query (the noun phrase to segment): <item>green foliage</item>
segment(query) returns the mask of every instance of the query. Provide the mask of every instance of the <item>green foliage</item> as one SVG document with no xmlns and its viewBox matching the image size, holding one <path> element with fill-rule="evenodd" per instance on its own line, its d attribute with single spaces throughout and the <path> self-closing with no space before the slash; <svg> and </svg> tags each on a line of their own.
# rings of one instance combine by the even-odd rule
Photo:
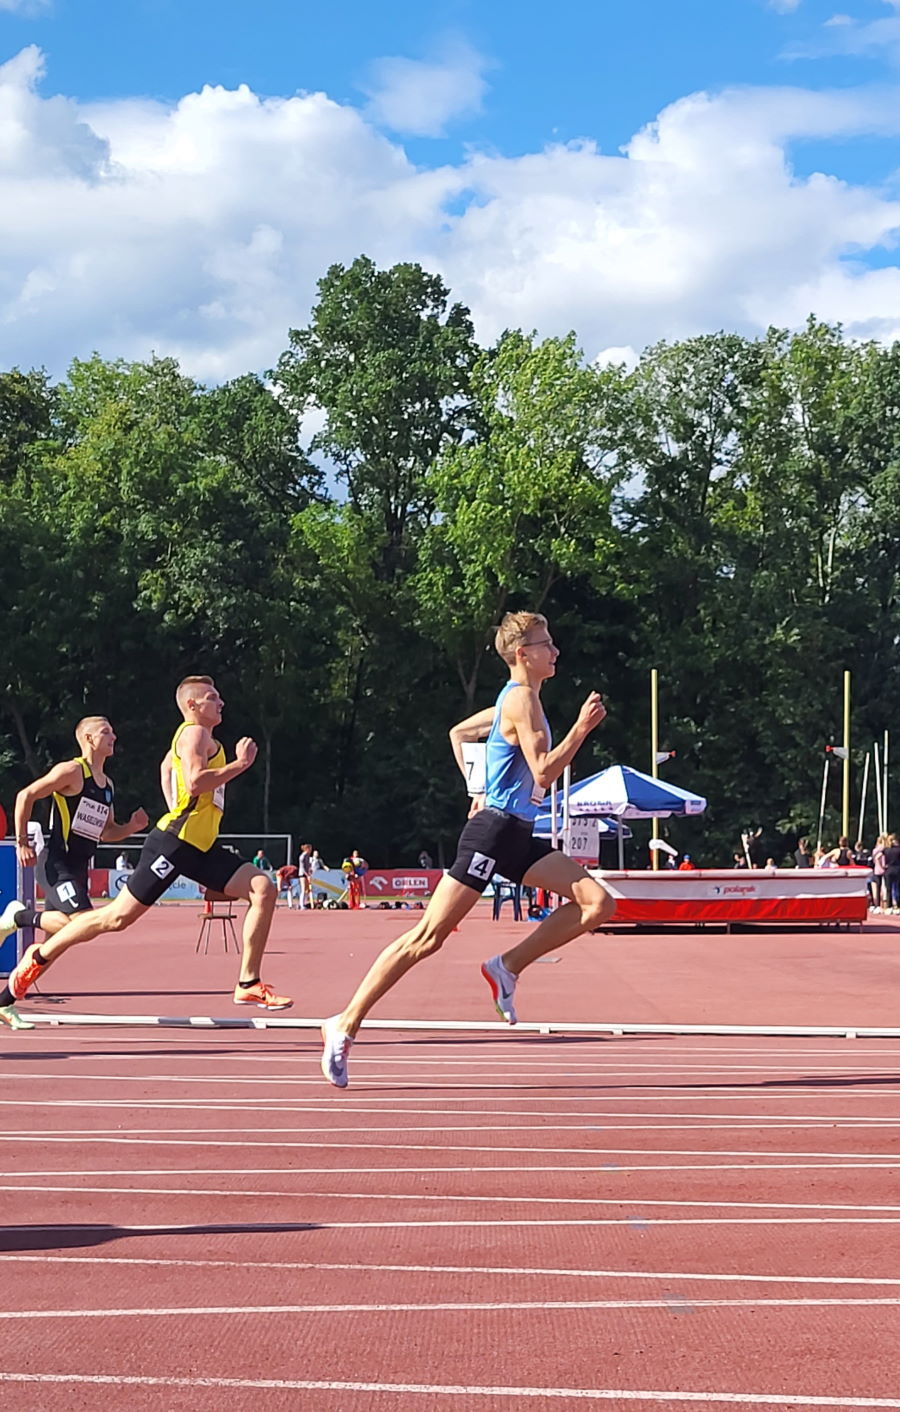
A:
<svg viewBox="0 0 900 1412">
<path fill-rule="evenodd" d="M 727 862 L 744 826 L 761 824 L 777 857 L 816 821 L 824 744 L 840 735 L 842 670 L 854 673 L 854 769 L 869 742 L 891 726 L 898 683 L 900 548 L 900 347 L 849 344 L 839 328 L 812 320 L 796 335 L 775 329 L 756 341 L 723 332 L 647 349 L 634 371 L 586 365 L 574 335 L 548 339 L 508 330 L 491 349 L 476 346 L 469 315 L 437 277 L 412 264 L 381 271 L 365 257 L 326 272 L 308 326 L 294 331 L 270 383 L 250 374 L 209 390 L 184 375 L 175 361 L 76 361 L 58 387 L 40 371 L 0 373 L 0 684 L 0 781 L 7 806 L 16 787 L 71 749 L 71 725 L 86 711 L 110 713 L 120 736 L 119 780 L 129 801 L 159 806 L 157 768 L 174 722 L 173 685 L 190 670 L 214 673 L 227 699 L 225 741 L 250 732 L 261 742 L 260 761 L 230 795 L 230 825 L 311 835 L 328 858 L 356 844 L 376 863 L 410 861 L 422 845 L 447 857 L 466 805 L 447 747 L 446 728 L 493 697 L 505 674 L 489 643 L 502 612 L 527 605 L 546 612 L 563 652 L 559 676 L 546 690 L 550 718 L 563 729 L 590 688 L 603 690 L 611 716 L 575 764 L 581 776 L 616 760 L 649 767 L 649 668 L 660 670 L 663 745 L 678 752 L 667 774 L 710 798 L 706 819 L 670 826 L 675 840 L 706 862 Z M 837 826 L 838 778 L 830 786 L 828 827 Z"/>
</svg>

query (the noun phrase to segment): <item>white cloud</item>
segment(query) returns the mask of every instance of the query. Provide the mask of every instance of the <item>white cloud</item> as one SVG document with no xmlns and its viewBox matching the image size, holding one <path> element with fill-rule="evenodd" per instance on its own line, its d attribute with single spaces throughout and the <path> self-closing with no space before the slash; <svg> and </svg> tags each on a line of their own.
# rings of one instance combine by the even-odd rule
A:
<svg viewBox="0 0 900 1412">
<path fill-rule="evenodd" d="M 367 252 L 379 265 L 414 259 L 443 274 L 455 297 L 471 305 L 483 341 L 514 325 L 548 334 L 576 329 L 589 357 L 619 361 L 651 342 L 726 327 L 757 333 L 771 323 L 795 327 L 812 311 L 843 322 L 851 334 L 900 337 L 900 269 L 866 269 L 865 251 L 892 246 L 900 233 L 900 203 L 878 189 L 850 185 L 824 173 L 798 179 L 785 158 L 789 142 L 900 132 L 898 91 L 872 88 L 818 94 L 793 87 L 697 94 L 670 105 L 617 155 L 602 154 L 591 142 L 551 147 L 516 158 L 475 153 L 456 165 L 420 170 L 358 111 L 320 93 L 262 100 L 247 89 L 205 88 L 171 106 L 138 99 L 87 106 L 39 95 L 40 55 L 29 48 L 0 71 L 0 366 L 45 364 L 58 374 L 74 354 L 144 358 L 153 350 L 178 356 L 187 370 L 209 381 L 272 365 L 285 344 L 288 326 L 304 323 L 326 266 Z"/>
<path fill-rule="evenodd" d="M 0 0 L 0 12 L 9 12 L 32 16 L 47 11 L 50 7 L 51 0 Z"/>
<path fill-rule="evenodd" d="M 884 58 L 893 63 L 900 62 L 900 0 L 881 0 L 893 13 L 871 21 L 859 21 L 844 13 L 837 13 L 824 22 L 822 28 L 824 32 L 820 38 L 792 46 L 787 53 L 788 58 L 819 58 L 837 55 Z"/>
<path fill-rule="evenodd" d="M 791 13 L 798 9 L 803 0 L 768 0 L 769 7 L 780 13 Z"/>
<path fill-rule="evenodd" d="M 487 86 L 483 74 L 489 62 L 463 41 L 453 40 L 446 43 L 440 56 L 432 61 L 413 60 L 403 57 L 380 58 L 372 67 L 372 79 L 362 88 L 369 98 L 368 114 L 375 123 L 399 134 L 432 137 L 441 137 L 452 120 L 479 112 Z"/>
</svg>

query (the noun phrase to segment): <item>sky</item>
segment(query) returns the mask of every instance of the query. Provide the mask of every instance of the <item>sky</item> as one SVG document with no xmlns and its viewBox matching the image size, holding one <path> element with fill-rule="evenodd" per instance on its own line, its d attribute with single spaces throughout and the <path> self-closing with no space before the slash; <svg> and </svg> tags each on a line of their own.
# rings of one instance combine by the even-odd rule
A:
<svg viewBox="0 0 900 1412">
<path fill-rule="evenodd" d="M 513 326 L 552 336 L 574 329 L 588 359 L 632 361 L 647 345 L 726 328 L 753 336 L 770 326 L 799 327 L 811 313 L 843 324 L 849 336 L 893 341 L 900 331 L 900 0 L 517 0 L 313 4 L 294 0 L 0 0 L 0 368 L 43 366 L 59 377 L 73 357 L 177 356 L 185 370 L 207 383 L 273 367 L 292 327 L 305 323 L 327 266 L 366 253 L 380 265 L 411 259 L 442 275 L 453 296 L 471 309 L 483 344 Z"/>
</svg>

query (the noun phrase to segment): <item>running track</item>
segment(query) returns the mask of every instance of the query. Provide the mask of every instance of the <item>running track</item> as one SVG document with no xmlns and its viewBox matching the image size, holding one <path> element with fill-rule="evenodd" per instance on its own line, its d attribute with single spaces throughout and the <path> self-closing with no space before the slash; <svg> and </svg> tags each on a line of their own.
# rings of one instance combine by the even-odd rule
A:
<svg viewBox="0 0 900 1412">
<path fill-rule="evenodd" d="M 0 1036 L 4 1222 L 0 1248 L 0 1405 L 24 1409 L 360 1412 L 577 1407 L 900 1408 L 900 1188 L 897 1183 L 900 1041 L 695 1036 L 610 1039 L 374 1030 L 354 1048 L 349 1091 L 337 1093 L 320 1080 L 316 1038 L 307 1031 L 44 1028 Z M 897 1024 L 897 930 L 864 932 L 728 938 L 719 935 L 587 938 L 528 974 L 522 1019 Z M 193 953 L 194 911 L 165 910 L 123 942 L 99 941 L 57 964 L 33 1010 L 234 1016 L 229 994 L 235 956 Z M 371 955 L 403 925 L 398 914 L 278 914 L 271 949 L 270 978 L 297 994 L 296 1014 L 328 1014 Z M 488 1019 L 491 1014 L 476 965 L 518 930 L 475 917 L 383 1005 L 380 1016 Z"/>
</svg>

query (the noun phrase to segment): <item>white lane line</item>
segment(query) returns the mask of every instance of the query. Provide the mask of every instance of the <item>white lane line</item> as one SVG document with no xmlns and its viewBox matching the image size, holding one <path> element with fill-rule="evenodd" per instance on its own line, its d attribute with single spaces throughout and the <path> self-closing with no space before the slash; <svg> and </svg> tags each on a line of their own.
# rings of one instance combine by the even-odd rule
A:
<svg viewBox="0 0 900 1412">
<path fill-rule="evenodd" d="M 651 1309 L 671 1310 L 675 1300 L 670 1296 L 653 1299 L 502 1301 L 445 1301 L 429 1303 L 364 1303 L 161 1307 L 0 1311 L 0 1321 L 69 1319 L 82 1320 L 121 1318 L 215 1317 L 222 1316 L 347 1314 L 422 1313 L 467 1313 L 500 1312 Z M 690 1301 L 678 1300 L 682 1313 L 689 1309 L 863 1307 L 900 1307 L 900 1297 L 796 1297 L 712 1299 L 691 1296 Z"/>
<path fill-rule="evenodd" d="M 345 1191 L 297 1189 L 287 1192 L 236 1191 L 232 1193 L 245 1197 L 278 1196 L 307 1201 L 329 1200 L 339 1202 L 359 1201 L 374 1204 L 381 1202 L 458 1205 L 474 1204 L 487 1206 L 498 1204 L 510 1209 L 518 1207 L 595 1207 L 615 1206 L 628 1211 L 628 1218 L 621 1223 L 644 1223 L 644 1217 L 634 1214 L 649 1204 L 692 1208 L 704 1206 L 719 1210 L 731 1208 L 800 1211 L 900 1212 L 900 1207 L 876 1205 L 846 1205 L 753 1202 L 741 1203 L 719 1202 L 664 1202 L 646 1203 L 634 1195 L 630 1200 L 596 1199 L 592 1197 L 548 1197 L 528 1195 Z M 222 1195 L 218 1190 L 202 1187 L 188 1189 L 170 1188 L 55 1186 L 17 1186 L 0 1187 L 8 1191 L 47 1191 L 88 1193 L 186 1195 Z M 341 1175 L 358 1176 L 363 1174 L 355 1170 L 295 1169 L 284 1174 L 290 1175 L 331 1177 Z M 197 1175 L 279 1175 L 283 1169 L 264 1169 L 250 1172 L 230 1169 L 226 1172 L 198 1171 Z M 393 1169 L 392 1175 L 416 1174 L 419 1169 Z M 892 1218 L 868 1223 L 900 1224 L 900 1218 Z M 448 1171 L 455 1173 L 456 1169 L 425 1169 L 429 1175 Z M 531 1172 L 534 1168 L 509 1168 L 510 1171 Z M 170 1176 L 168 1170 L 143 1174 Z M 829 1223 L 830 1219 L 821 1218 L 811 1224 Z M 383 1175 L 383 1169 L 375 1169 L 374 1175 Z M 845 1224 L 849 1222 L 835 1218 L 835 1223 Z M 666 1223 L 652 1220 L 648 1224 Z"/>
<path fill-rule="evenodd" d="M 642 1219 L 635 1214 L 649 1207 L 662 1207 L 666 1210 L 745 1211 L 894 1211 L 900 1212 L 900 1206 L 881 1206 L 875 1203 L 845 1202 L 688 1202 L 660 1197 L 644 1197 L 598 1196 L 585 1199 L 592 1206 L 612 1206 L 619 1210 L 626 1211 L 630 1221 Z M 481 1195 L 470 1193 L 465 1196 L 404 1196 L 402 1192 L 400 1199 L 467 1202 L 510 1202 L 510 1196 Z M 387 1171 L 396 1176 L 404 1176 L 411 1168 L 377 1168 L 377 1176 Z M 338 1176 L 343 1174 L 316 1169 L 301 1174 L 307 1176 Z M 379 1200 L 379 1193 L 361 1192 L 355 1194 L 359 1200 Z M 155 1226 L 142 1227 L 129 1222 L 129 1230 L 158 1230 Z M 528 1204 L 536 1200 L 551 1200 L 551 1197 L 519 1197 Z M 466 1172 L 490 1172 L 493 1168 L 465 1168 Z M 166 1187 L 153 1187 L 153 1191 L 172 1196 Z M 366 1175 L 356 1169 L 345 1174 L 351 1176 Z M 261 1193 L 240 1191 L 241 1196 L 255 1196 Z M 58 1230 L 51 1226 L 38 1226 L 36 1230 Z M 380 1199 L 389 1200 L 392 1193 L 380 1193 Z M 349 1194 L 341 1191 L 338 1195 L 338 1201 L 342 1199 Z M 310 1196 L 321 1196 L 327 1193 L 311 1192 Z M 74 1230 L 81 1230 L 81 1224 L 73 1223 Z M 191 1227 L 178 1226 L 177 1230 L 191 1230 Z M 101 1187 L 105 1192 L 113 1187 Z M 88 1223 L 84 1230 L 92 1230 Z M 207 1191 L 197 1195 L 210 1195 Z M 80 1193 L 83 1187 L 75 1187 Z M 517 1173 L 524 1170 L 516 1167 Z M 44 1186 L 34 1190 L 45 1190 Z M 567 1196 L 561 1202 L 568 1202 Z"/>
<path fill-rule="evenodd" d="M 740 1149 L 721 1149 L 716 1147 L 667 1149 L 657 1147 L 623 1148 L 615 1146 L 551 1147 L 534 1146 L 527 1148 L 507 1145 L 374 1143 L 345 1143 L 284 1140 L 273 1141 L 244 1138 L 229 1140 L 179 1139 L 131 1140 L 104 1139 L 107 1143 L 156 1147 L 205 1147 L 218 1149 L 268 1147 L 305 1151 L 309 1149 L 344 1151 L 350 1149 L 365 1156 L 394 1151 L 436 1152 L 442 1154 L 495 1152 L 504 1155 L 522 1154 L 533 1158 L 566 1156 L 587 1157 L 647 1156 L 660 1157 L 828 1159 L 831 1166 L 849 1163 L 900 1165 L 900 1152 L 866 1152 Z M 292 1167 L 228 1169 L 238 1171 L 290 1171 L 299 1169 Z M 8 1175 L 36 1176 L 48 1170 L 43 1164 L 37 1171 L 19 1170 Z M 804 1161 L 791 1161 L 791 1167 L 803 1168 L 808 1164 Z M 119 1167 L 111 1171 L 124 1174 L 134 1169 Z M 70 1175 L 65 1169 L 55 1169 L 49 1174 Z M 89 1174 L 96 1169 L 79 1168 L 75 1172 Z M 203 1170 L 191 1167 L 183 1170 Z"/>
<path fill-rule="evenodd" d="M 867 1052 L 852 1056 L 860 1061 L 854 1064 L 849 1058 L 833 1053 L 824 1057 L 842 1061 L 829 1065 L 818 1062 L 810 1065 L 802 1054 L 791 1056 L 798 1062 L 792 1066 L 781 1063 L 703 1063 L 695 1058 L 681 1062 L 669 1060 L 661 1061 L 659 1056 L 642 1056 L 638 1058 L 552 1058 L 534 1055 L 521 1055 L 511 1058 L 490 1057 L 489 1066 L 492 1072 L 502 1070 L 525 1075 L 580 1071 L 601 1074 L 609 1072 L 677 1072 L 704 1073 L 750 1072 L 807 1074 L 812 1066 L 817 1071 L 843 1074 L 866 1073 L 872 1070 L 871 1055 Z M 354 1053 L 354 1066 L 385 1067 L 439 1068 L 468 1074 L 471 1069 L 483 1070 L 486 1066 L 485 1058 L 470 1059 L 457 1055 L 442 1057 L 433 1055 L 383 1054 L 371 1055 Z M 208 1056 L 210 1065 L 217 1065 L 224 1059 L 229 1062 L 259 1064 L 292 1063 L 296 1066 L 309 1058 L 311 1051 L 318 1052 L 319 1045 L 297 1049 L 293 1054 L 253 1055 L 233 1054 Z M 88 1053 L 74 1056 L 74 1062 L 121 1062 L 123 1057 L 141 1063 L 161 1058 L 156 1054 Z M 202 1054 L 194 1054 L 193 1062 L 204 1059 Z M 244 1077 L 246 1081 L 257 1081 L 253 1075 Z M 900 1060 L 900 1051 L 895 1051 L 893 1057 Z"/>
<path fill-rule="evenodd" d="M 251 1199 L 283 1199 L 291 1201 L 325 1199 L 341 1201 L 356 1199 L 373 1202 L 384 1200 L 428 1202 L 433 1201 L 462 1204 L 471 1201 L 486 1203 L 492 1201 L 513 1204 L 509 1196 L 495 1197 L 394 1195 L 390 1194 L 301 1192 L 294 1190 L 236 1192 L 235 1187 L 225 1188 L 192 1187 L 187 1189 L 168 1187 L 67 1186 L 46 1183 L 38 1185 L 0 1185 L 0 1191 L 15 1193 L 64 1193 L 84 1195 L 143 1195 L 164 1197 L 183 1196 L 197 1198 L 206 1196 Z M 545 1226 L 578 1224 L 597 1225 L 634 1225 L 636 1219 L 647 1225 L 671 1225 L 684 1224 L 717 1225 L 737 1224 L 824 1225 L 874 1224 L 900 1225 L 900 1216 L 885 1217 L 757 1218 L 639 1218 L 575 1220 L 519 1221 L 504 1216 L 503 1225 Z M 311 1224 L 330 1228 L 413 1228 L 430 1225 L 494 1226 L 496 1222 L 343 1222 L 314 1218 Z M 640 1199 L 632 1196 L 630 1205 L 640 1207 Z M 544 1199 L 539 1198 L 527 1204 L 540 1204 Z M 431 1173 L 443 1169 L 425 1169 Z M 617 1173 L 630 1169 L 616 1168 Z M 600 1204 L 587 1200 L 588 1205 Z M 509 1168 L 514 1171 L 529 1169 Z"/>
<path fill-rule="evenodd" d="M 752 1090 L 703 1090 L 688 1083 L 688 1092 L 676 1088 L 670 1093 L 642 1096 L 638 1093 L 570 1097 L 565 1094 L 528 1093 L 518 1098 L 513 1092 L 495 1098 L 482 1091 L 478 1097 L 417 1097 L 409 1099 L 392 1094 L 369 1093 L 362 1084 L 354 1084 L 352 1097 L 306 1094 L 296 1099 L 253 1099 L 253 1112 L 275 1113 L 282 1108 L 287 1113 L 317 1113 L 322 1110 L 337 1111 L 340 1103 L 342 1113 L 455 1113 L 449 1104 L 461 1107 L 462 1113 L 524 1113 L 520 1108 L 468 1108 L 469 1103 L 551 1103 L 551 1113 L 563 1103 L 577 1103 L 588 1112 L 590 1104 L 631 1103 L 749 1103 L 796 1103 L 799 1091 L 792 1086 L 789 1094 L 754 1085 Z M 206 1099 L 205 1103 L 170 1096 L 161 1099 L 0 1099 L 0 1108 L 168 1108 L 202 1113 L 247 1113 L 247 1103 L 231 1103 L 226 1099 Z M 840 1099 L 878 1100 L 896 1097 L 900 1090 L 879 1088 L 874 1091 L 841 1090 Z M 815 1099 L 834 1103 L 836 1094 L 826 1086 L 800 1090 L 805 1104 Z M 325 1080 L 319 1079 L 320 1090 Z M 414 1084 L 404 1084 L 406 1090 Z"/>
<path fill-rule="evenodd" d="M 64 1079 L 77 1083 L 138 1084 L 204 1084 L 214 1086 L 251 1085 L 256 1088 L 268 1086 L 291 1087 L 322 1086 L 322 1078 L 241 1076 L 195 1076 L 162 1074 L 124 1075 L 25 1072 L 9 1070 L 4 1073 L 4 1082 L 18 1079 L 30 1084 L 38 1080 L 48 1080 L 55 1084 Z M 473 1082 L 447 1082 L 440 1080 L 419 1083 L 403 1078 L 403 1087 L 412 1090 L 452 1090 L 490 1087 L 494 1089 L 517 1089 L 527 1085 L 492 1078 L 477 1085 Z M 707 1090 L 729 1094 L 742 1092 L 745 1086 L 738 1087 L 733 1084 L 649 1084 L 641 1082 L 633 1085 L 625 1083 L 616 1086 L 651 1089 L 658 1093 L 680 1093 L 688 1086 L 692 1093 Z M 758 1090 L 771 1083 L 790 1088 L 792 1096 L 798 1092 L 817 1092 L 821 1086 L 816 1084 L 813 1076 L 806 1076 L 811 1080 L 808 1085 L 788 1079 L 763 1080 L 753 1086 Z M 900 1089 L 881 1088 L 879 1076 L 866 1073 L 859 1075 L 840 1075 L 851 1080 L 876 1081 L 879 1085 L 879 1094 L 900 1093 Z M 543 1100 L 549 1102 L 584 1102 L 582 1097 L 558 1098 L 552 1095 Z M 373 1083 L 377 1075 L 367 1074 L 364 1082 Z M 569 1089 L 578 1086 L 574 1082 L 563 1086 Z M 604 1083 L 616 1075 L 603 1075 Z M 391 1080 L 392 1075 L 386 1075 L 380 1082 Z M 508 1094 L 504 1094 L 501 1101 L 510 1101 Z"/>
<path fill-rule="evenodd" d="M 897 1220 L 861 1220 L 838 1218 L 813 1219 L 751 1218 L 646 1218 L 632 1215 L 626 1219 L 589 1218 L 533 1219 L 504 1218 L 502 1227 L 529 1229 L 593 1228 L 623 1226 L 647 1228 L 656 1226 L 803 1225 L 898 1224 Z M 485 1229 L 496 1232 L 498 1225 L 496 1220 L 456 1220 L 378 1221 L 299 1221 L 290 1223 L 290 1230 L 306 1233 L 317 1230 L 382 1231 L 415 1230 L 462 1230 Z M 129 1223 L 125 1225 L 102 1225 L 103 1232 L 110 1232 L 107 1238 L 125 1239 L 136 1234 L 155 1233 L 170 1235 L 209 1233 L 210 1223 Z M 83 1230 L 89 1242 L 97 1230 L 97 1224 L 69 1222 L 64 1225 L 67 1232 Z M 30 1235 L 40 1231 L 59 1234 L 60 1225 L 30 1224 L 25 1228 Z M 274 1227 L 271 1223 L 252 1223 L 252 1229 L 264 1234 Z M 169 1196 L 173 1193 L 164 1189 L 152 1189 L 150 1194 Z M 239 1194 L 233 1188 L 214 1194 L 233 1197 Z M 274 1224 L 280 1233 L 284 1233 L 284 1221 Z M 252 1193 L 263 1196 L 274 1195 L 269 1193 Z M 23 1229 L 13 1225 L 6 1230 Z"/>
<path fill-rule="evenodd" d="M 887 1128 L 900 1127 L 900 1118 L 824 1115 L 672 1113 L 618 1112 L 607 1114 L 586 1114 L 579 1121 L 564 1123 L 543 1122 L 536 1124 L 502 1123 L 501 1131 L 582 1131 L 598 1129 L 616 1131 L 675 1129 L 687 1131 L 704 1130 L 729 1130 L 732 1123 L 739 1128 L 757 1131 L 760 1124 L 772 1123 L 773 1131 L 792 1130 L 795 1126 L 812 1127 Z M 294 1123 L 284 1127 L 268 1125 L 215 1127 L 103 1128 L 29 1128 L 26 1134 L 0 1133 L 0 1141 L 90 1135 L 137 1135 L 189 1133 L 329 1132 L 482 1131 L 496 1132 L 495 1118 L 500 1117 L 550 1117 L 539 1113 L 476 1110 L 458 1114 L 439 1111 L 419 1113 L 401 1110 L 398 1115 L 409 1120 L 403 1124 L 334 1124 L 305 1126 Z M 485 1123 L 444 1123 L 439 1126 L 423 1127 L 417 1119 L 430 1116 L 447 1119 L 485 1116 L 492 1121 Z M 622 1118 L 678 1118 L 680 1122 L 630 1124 L 622 1122 Z M 387 1116 L 392 1110 L 362 1111 L 360 1115 L 375 1118 Z M 356 1111 L 342 1101 L 336 1112 L 344 1113 Z M 314 1116 L 325 1116 L 320 1109 L 290 1109 L 309 1112 Z M 603 1124 L 594 1123 L 595 1118 L 604 1118 Z"/>
<path fill-rule="evenodd" d="M 435 1133 L 542 1133 L 565 1132 L 585 1133 L 602 1131 L 608 1134 L 641 1132 L 747 1132 L 772 1134 L 798 1131 L 823 1132 L 822 1122 L 794 1122 L 774 1125 L 720 1121 L 714 1122 L 630 1124 L 614 1123 L 523 1125 L 511 1124 L 427 1125 L 336 1126 L 322 1127 L 296 1126 L 288 1127 L 155 1129 L 114 1131 L 102 1129 L 31 1131 L 26 1133 L 0 1134 L 0 1143 L 48 1143 L 84 1145 L 90 1142 L 129 1145 L 172 1145 L 177 1141 L 170 1137 L 137 1137 L 131 1133 L 191 1134 L 193 1143 L 215 1146 L 212 1136 L 218 1133 L 268 1133 L 319 1134 L 324 1137 L 346 1133 L 370 1134 Z M 886 1128 L 879 1123 L 853 1121 L 840 1125 L 826 1120 L 824 1129 L 839 1126 L 843 1129 L 868 1129 L 883 1133 Z M 247 1142 L 249 1146 L 280 1146 L 278 1140 L 267 1141 L 258 1138 Z M 891 1127 L 900 1127 L 900 1120 L 889 1120 Z M 382 1144 L 367 1144 L 368 1149 Z"/>
<path fill-rule="evenodd" d="M 393 1398 L 403 1395 L 508 1398 L 513 1400 L 536 1399 L 657 1403 L 666 1406 L 682 1403 L 716 1404 L 775 1407 L 900 1408 L 899 1399 L 754 1393 L 580 1389 L 553 1387 L 458 1385 L 313 1380 L 157 1377 L 114 1374 L 64 1374 L 0 1372 L 0 1382 L 164 1387 L 240 1389 L 361 1392 L 387 1395 Z"/>
<path fill-rule="evenodd" d="M 900 1285 L 900 1278 L 781 1275 L 770 1275 L 747 1273 L 700 1273 L 681 1271 L 652 1271 L 585 1269 L 558 1267 L 473 1266 L 373 1264 L 300 1261 L 205 1260 L 175 1259 L 159 1257 L 57 1256 L 39 1254 L 0 1254 L 0 1262 L 51 1264 L 150 1266 L 199 1269 L 221 1269 L 324 1272 L 387 1273 L 457 1274 L 469 1278 L 482 1275 L 487 1276 L 621 1280 L 639 1280 L 701 1282 L 730 1284 L 743 1283 L 798 1286 L 838 1286 L 891 1287 Z"/>
</svg>

